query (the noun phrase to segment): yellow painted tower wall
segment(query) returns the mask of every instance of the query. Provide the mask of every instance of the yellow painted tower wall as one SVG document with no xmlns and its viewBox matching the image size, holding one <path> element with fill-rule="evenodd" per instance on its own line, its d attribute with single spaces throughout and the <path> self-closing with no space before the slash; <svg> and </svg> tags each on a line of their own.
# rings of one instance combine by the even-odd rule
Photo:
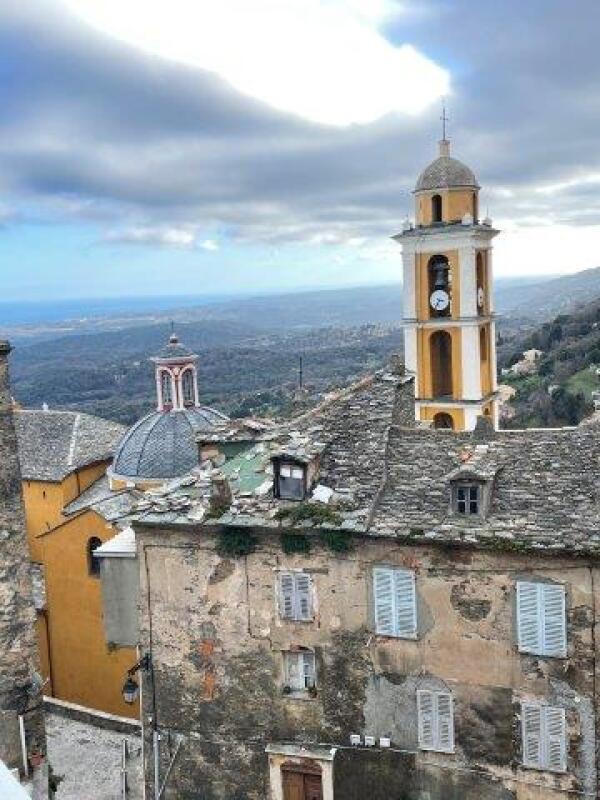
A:
<svg viewBox="0 0 600 800">
<path fill-rule="evenodd" d="M 110 649 L 105 640 L 100 577 L 89 574 L 88 559 L 88 542 L 91 537 L 97 537 L 104 542 L 114 536 L 115 530 L 100 516 L 89 509 L 42 536 L 48 612 L 50 657 L 54 695 L 61 699 L 114 714 L 131 717 L 139 714 L 139 708 L 124 703 L 121 691 L 126 672 L 136 661 L 135 648 Z"/>
<path fill-rule="evenodd" d="M 23 480 L 23 489 L 30 560 L 42 564 L 46 585 L 46 610 L 37 614 L 37 627 L 42 673 L 46 682 L 44 692 L 60 699 L 82 704 L 103 711 L 131 717 L 138 714 L 137 708 L 123 704 L 121 690 L 126 669 L 136 662 L 135 650 L 126 648 L 111 654 L 106 648 L 101 605 L 98 601 L 99 579 L 89 576 L 87 564 L 87 542 L 91 536 L 98 536 L 103 542 L 118 532 L 92 511 L 69 518 L 63 514 L 63 508 L 104 474 L 109 462 L 101 462 L 71 473 L 61 482 Z"/>
<path fill-rule="evenodd" d="M 416 197 L 416 219 L 417 225 L 427 226 L 434 224 L 432 199 L 434 195 L 439 195 L 442 200 L 442 217 L 441 222 L 448 223 L 461 221 L 465 214 L 471 214 L 475 219 L 478 215 L 478 205 L 477 191 L 473 189 L 439 189 L 419 193 Z"/>
</svg>

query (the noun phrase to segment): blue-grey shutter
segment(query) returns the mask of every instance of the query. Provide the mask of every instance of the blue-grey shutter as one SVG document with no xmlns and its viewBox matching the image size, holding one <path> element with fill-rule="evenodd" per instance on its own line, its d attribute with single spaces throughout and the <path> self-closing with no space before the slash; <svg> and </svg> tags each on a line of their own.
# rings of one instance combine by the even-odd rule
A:
<svg viewBox="0 0 600 800">
<path fill-rule="evenodd" d="M 393 570 L 389 568 L 377 567 L 373 573 L 374 595 L 375 627 L 377 634 L 386 635 L 390 636 L 394 635 L 394 581 Z"/>
<path fill-rule="evenodd" d="M 280 592 L 280 614 L 283 619 L 294 619 L 294 577 L 292 573 L 281 573 L 279 578 Z"/>
<path fill-rule="evenodd" d="M 408 570 L 394 569 L 395 611 L 395 635 L 399 637 L 412 638 L 416 637 L 417 627 L 415 576 L 414 572 Z"/>
<path fill-rule="evenodd" d="M 433 750 L 435 743 L 435 725 L 434 692 L 430 690 L 417 690 L 418 735 L 418 739 L 419 747 L 424 750 Z"/>
<path fill-rule="evenodd" d="M 542 738 L 543 734 L 542 709 L 540 705 L 535 703 L 527 703 L 523 702 L 521 707 L 522 717 L 522 737 L 523 765 L 538 769 L 542 769 Z"/>
<path fill-rule="evenodd" d="M 541 584 L 518 581 L 517 586 L 517 609 L 518 643 L 519 651 L 533 653 L 541 653 L 542 643 L 542 617 L 541 600 L 539 588 Z"/>
<path fill-rule="evenodd" d="M 566 771 L 566 724 L 565 711 L 563 708 L 547 706 L 543 708 L 544 728 L 544 767 L 550 771 L 561 772 Z"/>
<path fill-rule="evenodd" d="M 453 699 L 450 692 L 439 691 L 435 693 L 436 707 L 435 719 L 436 723 L 435 749 L 444 752 L 454 752 L 454 732 Z"/>
<path fill-rule="evenodd" d="M 303 621 L 307 621 L 312 618 L 311 585 L 310 576 L 303 573 L 297 573 L 295 576 L 295 609 L 294 618 Z"/>
<path fill-rule="evenodd" d="M 558 657 L 565 657 L 567 652 L 565 593 L 564 586 L 553 584 L 540 584 L 541 589 L 543 612 L 542 651 L 544 655 Z"/>
</svg>

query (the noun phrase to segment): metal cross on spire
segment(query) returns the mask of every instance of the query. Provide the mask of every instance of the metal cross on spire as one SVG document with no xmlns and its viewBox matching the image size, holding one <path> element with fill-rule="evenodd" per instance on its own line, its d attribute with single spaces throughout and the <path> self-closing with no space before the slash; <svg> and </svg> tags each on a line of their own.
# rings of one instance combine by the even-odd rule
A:
<svg viewBox="0 0 600 800">
<path fill-rule="evenodd" d="M 446 139 L 446 124 L 448 121 L 448 117 L 446 114 L 446 108 L 445 97 L 442 100 L 442 114 L 440 118 L 442 122 L 442 140 L 445 141 Z"/>
</svg>

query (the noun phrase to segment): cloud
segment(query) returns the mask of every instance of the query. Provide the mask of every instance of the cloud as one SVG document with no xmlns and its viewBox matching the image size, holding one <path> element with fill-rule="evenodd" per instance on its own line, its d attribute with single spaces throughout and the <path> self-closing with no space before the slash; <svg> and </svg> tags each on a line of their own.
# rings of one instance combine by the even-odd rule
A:
<svg viewBox="0 0 600 800">
<path fill-rule="evenodd" d="M 390 12 L 392 5 L 374 0 L 371 5 L 360 0 L 252 0 L 220 0 L 214 3 L 189 0 L 67 0 L 72 10 L 97 28 L 159 56 L 214 72 L 236 89 L 285 112 L 291 112 L 311 121 L 328 125 L 345 125 L 371 122 L 392 111 L 419 113 L 449 89 L 449 73 L 409 44 L 392 45 L 376 28 Z"/>
<path fill-rule="evenodd" d="M 91 238 L 194 253 L 217 236 L 221 259 L 232 242 L 247 270 L 259 273 L 266 253 L 286 264 L 284 248 L 307 248 L 312 258 L 323 242 L 352 251 L 348 258 L 373 258 L 373 280 L 379 276 L 379 253 L 413 205 L 411 191 L 421 168 L 435 156 L 440 113 L 435 104 L 417 115 L 389 114 L 363 125 L 325 126 L 281 108 L 235 88 L 231 79 L 113 36 L 85 24 L 59 0 L 9 0 L 0 5 L 0 74 L 6 77 L 0 114 L 0 188 L 18 222 L 31 214 L 55 225 L 58 220 L 96 229 Z M 572 245 L 570 258 L 561 248 L 562 269 L 592 266 L 600 246 L 600 194 L 589 176 L 599 175 L 600 69 L 594 37 L 600 24 L 600 4 L 595 0 L 580 0 L 577 15 L 568 4 L 505 0 L 501 30 L 496 6 L 464 0 L 396 4 L 364 0 L 332 1 L 327 5 L 385 50 L 388 45 L 397 54 L 406 44 L 453 75 L 449 111 L 453 153 L 474 168 L 482 187 L 481 209 L 510 229 L 511 247 L 502 249 L 499 236 L 496 263 L 499 272 L 557 269 L 553 239 L 544 235 L 545 225 L 558 225 Z M 357 71 L 364 70 L 370 81 L 381 63 L 368 52 L 357 54 L 348 77 L 342 112 L 379 113 L 363 101 L 364 85 L 356 85 L 356 110 L 351 101 Z M 382 84 L 389 107 L 396 107 L 402 79 L 387 69 Z M 247 29 L 245 48 L 263 41 L 251 36 L 266 5 L 243 3 L 259 10 Z M 313 81 L 311 51 L 303 49 L 307 86 Z M 421 72 L 415 61 L 414 86 Z M 323 246 L 325 260 L 332 248 Z"/>
<path fill-rule="evenodd" d="M 105 237 L 105 241 L 109 243 L 118 243 L 142 245 L 155 245 L 182 248 L 192 248 L 196 243 L 196 238 L 195 234 L 186 229 L 170 228 L 132 227 L 119 230 L 109 231 Z"/>
<path fill-rule="evenodd" d="M 210 252 L 214 252 L 219 250 L 219 243 L 212 239 L 206 239 L 199 244 L 200 248 Z"/>
</svg>

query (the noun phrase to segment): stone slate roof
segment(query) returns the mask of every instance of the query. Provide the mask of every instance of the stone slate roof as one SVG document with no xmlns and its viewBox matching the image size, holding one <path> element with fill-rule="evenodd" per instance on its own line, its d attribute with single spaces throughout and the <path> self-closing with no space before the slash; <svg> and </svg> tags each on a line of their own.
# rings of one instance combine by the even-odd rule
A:
<svg viewBox="0 0 600 800">
<path fill-rule="evenodd" d="M 420 175 L 415 188 L 416 192 L 433 189 L 454 188 L 479 188 L 475 175 L 470 168 L 454 157 L 442 155 L 427 166 Z"/>
<path fill-rule="evenodd" d="M 163 480 L 179 477 L 191 471 L 198 462 L 197 433 L 204 431 L 209 432 L 227 421 L 227 417 L 217 410 L 202 406 L 182 410 L 160 411 L 151 412 L 133 425 L 122 440 L 115 455 L 112 469 L 115 475 L 125 477 Z"/>
<path fill-rule="evenodd" d="M 534 549 L 600 552 L 600 418 L 571 429 L 545 429 L 490 432 L 489 436 L 426 430 L 411 431 L 396 427 L 390 432 L 388 469 L 385 486 L 373 516 L 370 533 L 406 536 L 414 541 L 440 541 L 489 545 L 504 543 L 507 547 L 522 545 Z M 450 504 L 450 480 L 470 474 L 475 478 L 488 482 L 491 490 L 489 508 L 484 518 L 463 517 L 452 512 Z"/>
<path fill-rule="evenodd" d="M 18 410 L 14 414 L 15 425 L 17 434 L 22 477 L 27 480 L 34 480 L 59 482 L 72 472 L 88 465 L 110 459 L 126 428 L 120 424 L 87 414 L 67 411 Z"/>
<path fill-rule="evenodd" d="M 200 523 L 209 511 L 211 487 L 215 479 L 226 478 L 230 485 L 233 498 L 231 505 L 217 520 L 220 524 L 280 526 L 276 513 L 283 507 L 295 505 L 273 498 L 272 457 L 286 455 L 301 461 L 319 460 L 319 473 L 315 493 L 325 490 L 335 505 L 345 530 L 367 529 L 372 508 L 383 484 L 387 435 L 393 422 L 411 425 L 414 417 L 412 391 L 407 394 L 404 390 L 406 379 L 387 373 L 368 377 L 326 399 L 321 405 L 281 425 L 263 431 L 253 445 L 218 468 L 205 463 L 191 474 L 156 491 L 146 492 L 132 510 L 137 520 L 155 523 Z"/>
</svg>

